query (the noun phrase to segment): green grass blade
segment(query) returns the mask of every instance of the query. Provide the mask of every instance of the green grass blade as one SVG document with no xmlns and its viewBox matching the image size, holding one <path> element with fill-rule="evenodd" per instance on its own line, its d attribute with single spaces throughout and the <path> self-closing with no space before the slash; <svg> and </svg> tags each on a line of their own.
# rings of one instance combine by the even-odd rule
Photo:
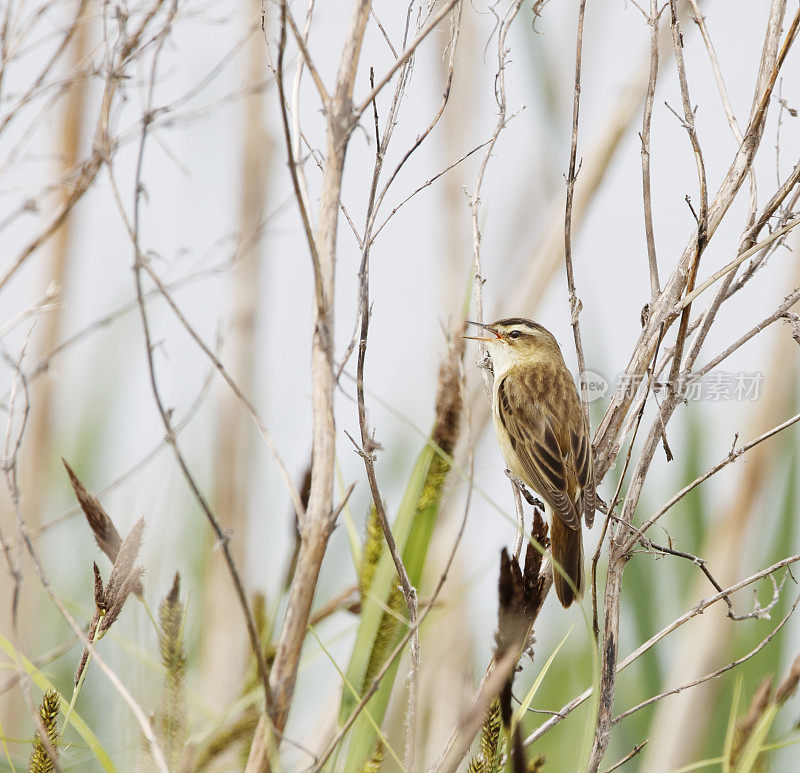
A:
<svg viewBox="0 0 800 773">
<path fill-rule="evenodd" d="M 574 622 L 561 641 L 550 656 L 536 678 L 521 704 L 515 712 L 512 721 L 512 730 L 522 719 L 525 715 L 543 680 L 558 653 L 569 637 L 574 627 Z"/>
<path fill-rule="evenodd" d="M 97 738 L 83 719 L 73 710 L 70 715 L 69 722 L 83 739 L 88 746 L 103 769 L 111 773 L 116 770 L 109 756 Z M 36 685 L 44 692 L 57 689 L 41 671 L 28 659 L 16 650 L 8 640 L 0 634 L 0 647 L 16 662 L 20 663 L 25 670 L 29 674 Z M 60 702 L 62 713 L 67 711 L 69 704 L 59 692 Z"/>
<path fill-rule="evenodd" d="M 723 761 L 723 757 L 716 757 L 702 760 L 686 765 L 672 771 L 672 773 L 688 773 L 692 771 L 714 766 L 721 764 Z"/>
<path fill-rule="evenodd" d="M 399 581 L 389 550 L 383 550 L 367 593 L 363 600 L 361 619 L 346 679 L 362 694 L 406 630 L 406 624 L 396 622 L 386 607 L 406 619 L 405 603 L 397 590 Z M 392 527 L 393 534 L 412 584 L 418 587 L 438 512 L 445 481 L 451 465 L 450 457 L 427 442 L 418 457 Z M 357 770 L 372 753 L 377 736 L 374 728 L 367 718 L 360 716 L 352 727 L 345 770 Z M 399 658 L 385 675 L 378 690 L 366 706 L 377 723 L 382 723 L 391 695 L 399 664 Z M 357 700 L 349 690 L 344 690 L 339 721 L 344 722 L 356 706 Z"/>
<path fill-rule="evenodd" d="M 322 651 L 327 657 L 342 678 L 346 688 L 357 702 L 361 701 L 361 696 L 347 679 L 346 675 L 342 671 L 330 652 L 325 646 L 313 627 L 309 626 L 308 630 L 313 635 Z M 363 713 L 366 718 L 390 755 L 401 769 L 404 770 L 404 765 L 375 720 L 366 706 Z"/>
<path fill-rule="evenodd" d="M 373 648 L 384 613 L 383 605 L 388 597 L 392 587 L 398 583 L 394 565 L 388 551 L 384 550 L 379 559 L 367 596 L 363 600 L 361 618 L 352 656 L 346 673 L 348 680 L 360 690 L 363 686 Z M 404 549 L 412 524 L 412 519 L 432 458 L 432 452 L 426 448 L 418 459 L 411 476 L 392 529 L 395 541 L 400 551 Z M 340 720 L 345 720 L 357 703 L 345 693 L 342 700 L 340 715 Z"/>
<path fill-rule="evenodd" d="M 739 762 L 734 769 L 736 773 L 748 773 L 753 769 L 757 762 L 759 756 L 762 752 L 762 747 L 779 709 L 778 705 L 772 704 L 765 711 L 756 725 L 741 754 Z"/>
<path fill-rule="evenodd" d="M 777 742 L 762 745 L 761 750 L 763 752 L 779 750 L 794 745 L 800 744 L 800 736 L 793 736 L 793 737 Z"/>
<path fill-rule="evenodd" d="M 0 745 L 1 743 L 7 761 L 10 769 L 12 773 L 16 773 L 16 769 L 15 767 L 7 745 L 4 731 L 3 730 L 2 723 L 0 720 Z"/>
<path fill-rule="evenodd" d="M 733 698 L 731 704 L 729 715 L 728 725 L 726 730 L 725 741 L 723 752 L 724 761 L 723 762 L 722 773 L 730 773 L 730 760 L 735 734 L 737 713 L 741 695 L 742 683 L 742 677 L 740 674 L 735 681 Z"/>
</svg>

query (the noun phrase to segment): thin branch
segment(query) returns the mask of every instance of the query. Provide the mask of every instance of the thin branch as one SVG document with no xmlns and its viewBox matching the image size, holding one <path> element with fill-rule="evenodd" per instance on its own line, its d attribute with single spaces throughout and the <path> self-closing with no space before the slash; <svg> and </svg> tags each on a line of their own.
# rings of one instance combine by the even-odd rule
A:
<svg viewBox="0 0 800 773">
<path fill-rule="evenodd" d="M 785 318 L 790 309 L 800 300 L 800 287 L 789 294 L 777 310 L 757 324 L 722 352 L 700 368 L 694 371 L 694 377 L 700 378 L 713 369 L 748 341 L 767 327 L 779 319 Z"/>
<path fill-rule="evenodd" d="M 655 302 L 660 293 L 660 289 L 653 223 L 650 164 L 650 131 L 659 61 L 658 38 L 659 13 L 656 0 L 650 0 L 650 13 L 647 18 L 650 29 L 650 69 L 644 109 L 642 131 L 640 136 L 641 144 L 642 182 L 645 230 L 651 290 L 651 303 Z"/>
<path fill-rule="evenodd" d="M 283 0 L 281 4 L 281 28 L 276 73 L 275 78 L 277 83 L 284 137 L 288 158 L 288 164 L 291 178 L 306 237 L 309 252 L 312 262 L 317 306 L 322 309 L 327 303 L 322 285 L 319 257 L 316 240 L 314 236 L 311 218 L 301 186 L 288 119 L 286 95 L 284 89 L 284 73 L 283 62 L 286 44 L 287 2 Z"/>
<path fill-rule="evenodd" d="M 604 773 L 611 773 L 625 765 L 628 762 L 639 754 L 649 741 L 648 738 L 641 743 L 637 745 L 624 757 L 618 762 L 606 769 Z"/>
<path fill-rule="evenodd" d="M 777 634 L 784 626 L 794 612 L 800 601 L 799 595 L 787 613 L 778 624 L 757 646 L 746 654 L 718 669 L 699 678 L 658 694 L 628 709 L 613 719 L 612 725 L 615 725 L 634 713 L 667 697 L 684 691 L 716 678 L 747 661 L 760 652 Z"/>
<path fill-rule="evenodd" d="M 673 311 L 677 313 L 687 308 L 694 299 L 724 276 L 735 269 L 746 260 L 780 238 L 800 224 L 800 216 L 791 220 L 784 226 L 776 230 L 766 238 L 741 254 L 735 259 L 716 272 L 695 289 L 689 293 L 673 307 Z"/>
<path fill-rule="evenodd" d="M 741 144 L 744 139 L 732 109 L 714 46 L 705 19 L 701 14 L 696 0 L 689 0 L 694 15 L 693 19 L 699 29 L 707 51 L 717 86 L 718 91 L 729 126 L 737 142 Z M 750 181 L 751 202 L 747 220 L 752 220 L 755 216 L 757 205 L 757 183 L 754 170 L 751 168 L 748 174 Z"/>
<path fill-rule="evenodd" d="M 693 110 L 689 94 L 687 77 L 683 55 L 683 42 L 678 19 L 677 0 L 670 0 L 672 35 L 684 114 L 683 124 L 688 133 L 696 161 L 700 192 L 700 212 L 697 218 L 696 252 L 690 264 L 686 284 L 686 293 L 691 293 L 694 288 L 700 261 L 708 241 L 708 196 L 706 172 L 702 152 L 696 130 Z M 670 388 L 674 389 L 678 379 L 689 322 L 690 306 L 688 302 L 683 309 L 675 344 L 670 375 Z"/>
<path fill-rule="evenodd" d="M 308 68 L 317 89 L 324 108 L 327 108 L 330 103 L 331 99 L 327 92 L 320 76 L 314 65 L 306 45 L 305 39 L 298 29 L 287 3 L 283 2 L 281 6 L 283 12 L 286 16 L 305 64 Z"/>
<path fill-rule="evenodd" d="M 497 32 L 497 70 L 495 78 L 495 99 L 498 109 L 498 117 L 494 131 L 486 147 L 486 151 L 479 169 L 474 188 L 469 203 L 471 213 L 474 275 L 474 293 L 477 322 L 484 322 L 483 293 L 483 285 L 485 281 L 482 271 L 480 250 L 481 234 L 479 222 L 480 196 L 483 182 L 489 162 L 500 134 L 508 123 L 505 74 L 506 63 L 509 51 L 506 45 L 507 33 L 521 6 L 522 0 L 510 3 L 503 19 L 499 21 Z M 479 348 L 482 359 L 481 375 L 487 396 L 491 396 L 493 376 L 487 366 L 488 354 L 484 342 L 479 342 Z"/>
<path fill-rule="evenodd" d="M 579 317 L 582 304 L 576 293 L 572 255 L 572 215 L 576 170 L 581 85 L 581 75 L 584 20 L 586 0 L 580 0 L 578 7 L 573 104 L 572 127 L 564 223 L 564 253 L 570 308 L 570 315 L 578 364 L 582 406 L 587 426 L 589 426 L 589 412 L 587 386 L 585 374 L 586 368 L 580 329 Z"/>
<path fill-rule="evenodd" d="M 236 397 L 244 407 L 257 427 L 272 456 L 280 475 L 292 501 L 293 507 L 301 520 L 305 514 L 299 494 L 270 434 L 259 413 L 251 401 L 243 392 L 215 353 L 202 339 L 181 311 L 168 289 L 161 281 L 158 275 L 147 260 L 143 258 L 142 267 L 155 284 L 158 290 L 188 334 L 210 361 Z"/>
<path fill-rule="evenodd" d="M 794 416 L 771 429 L 738 449 L 732 448 L 725 458 L 690 483 L 685 486 L 665 503 L 661 508 L 643 523 L 636 532 L 636 536 L 632 537 L 623 548 L 623 550 L 630 550 L 638 539 L 644 533 L 679 501 L 691 491 L 755 446 L 777 434 L 787 428 L 800 421 L 800 412 Z"/>
<path fill-rule="evenodd" d="M 257 630 L 252 615 L 243 582 L 236 566 L 230 547 L 230 537 L 225 533 L 191 473 L 177 443 L 169 413 L 165 406 L 157 383 L 153 353 L 154 349 L 149 320 L 144 299 L 142 272 L 146 265 L 140 243 L 140 228 L 141 198 L 143 190 L 142 175 L 145 148 L 150 124 L 143 122 L 136 167 L 133 210 L 134 279 L 146 350 L 146 358 L 151 389 L 156 406 L 166 433 L 166 437 L 186 482 L 212 528 L 223 552 L 246 623 L 252 649 L 264 690 L 267 703 L 271 700 L 269 676 Z M 173 0 L 168 17 L 161 31 L 153 58 L 148 87 L 146 113 L 151 115 L 159 55 L 165 43 L 178 8 L 177 0 Z"/>
<path fill-rule="evenodd" d="M 629 666 L 660 641 L 697 616 L 703 614 L 705 610 L 725 597 L 766 577 L 783 568 L 800 561 L 800 554 L 796 554 L 783 559 L 760 571 L 740 581 L 709 598 L 702 599 L 695 607 L 674 620 L 645 642 L 616 665 L 617 674 Z M 563 707 L 525 739 L 524 746 L 528 747 L 545 734 L 575 709 L 591 697 L 594 689 L 590 687 Z"/>
<path fill-rule="evenodd" d="M 369 94 L 359 106 L 354 108 L 354 114 L 357 120 L 367 110 L 375 98 L 388 83 L 394 75 L 414 53 L 416 49 L 460 0 L 447 0 L 439 9 L 426 26 L 396 59 L 390 68 L 371 90 Z"/>
</svg>

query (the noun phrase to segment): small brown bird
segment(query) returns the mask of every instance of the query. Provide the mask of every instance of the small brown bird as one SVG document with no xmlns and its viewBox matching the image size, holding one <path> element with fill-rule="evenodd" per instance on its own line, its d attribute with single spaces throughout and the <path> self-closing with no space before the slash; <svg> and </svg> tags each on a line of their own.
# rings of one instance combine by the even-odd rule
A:
<svg viewBox="0 0 800 773">
<path fill-rule="evenodd" d="M 500 448 L 509 470 L 544 500 L 551 524 L 550 536 L 552 557 L 561 570 L 554 566 L 554 585 L 559 601 L 567 608 L 582 592 L 584 582 L 581 516 L 590 528 L 593 522 L 596 502 L 592 452 L 589 432 L 577 390 L 554 336 L 541 325 L 523 318 L 507 318 L 488 325 L 472 322 L 489 333 L 487 337 L 468 337 L 485 343 L 492 361 L 494 380 L 492 404 L 495 430 Z"/>
</svg>

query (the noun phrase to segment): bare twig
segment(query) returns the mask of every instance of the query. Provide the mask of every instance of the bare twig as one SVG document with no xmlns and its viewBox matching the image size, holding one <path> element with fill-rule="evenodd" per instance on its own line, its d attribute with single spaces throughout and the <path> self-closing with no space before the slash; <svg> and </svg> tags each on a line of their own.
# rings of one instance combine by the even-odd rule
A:
<svg viewBox="0 0 800 773">
<path fill-rule="evenodd" d="M 703 366 L 694 371 L 696 377 L 700 378 L 718 365 L 748 341 L 776 321 L 780 319 L 785 319 L 790 310 L 800 299 L 800 288 L 797 288 L 785 298 L 777 310 L 762 320 L 723 351 Z"/>
<path fill-rule="evenodd" d="M 640 135 L 641 145 L 642 180 L 645 232 L 649 266 L 651 293 L 651 303 L 655 302 L 660 292 L 653 222 L 650 165 L 650 132 L 659 61 L 658 45 L 659 41 L 658 27 L 659 23 L 659 13 L 656 0 L 650 0 L 650 12 L 647 20 L 650 27 L 650 69 L 643 118 L 642 131 Z"/>
<path fill-rule="evenodd" d="M 509 51 L 506 45 L 507 33 L 521 6 L 521 0 L 509 4 L 497 29 L 497 71 L 495 83 L 495 99 L 498 109 L 498 116 L 496 126 L 487 146 L 469 203 L 471 209 L 474 276 L 474 294 L 476 309 L 476 321 L 484 322 L 483 293 L 483 284 L 485 280 L 482 273 L 480 249 L 481 235 L 479 223 L 480 195 L 483 182 L 489 162 L 500 134 L 508 123 L 505 76 L 506 63 Z M 481 373 L 487 396 L 491 394 L 492 384 L 492 375 L 488 368 L 482 367 Z M 485 346 L 481 341 L 479 345 L 482 359 L 486 361 L 488 356 Z"/>
<path fill-rule="evenodd" d="M 681 499 L 692 490 L 752 448 L 782 431 L 800 421 L 800 412 L 794 416 L 769 430 L 740 448 L 732 448 L 725 458 L 690 483 L 685 486 L 665 503 L 662 507 L 642 524 L 636 532 L 637 536 L 632 537 L 626 544 L 623 549 L 630 550 L 640 535 L 646 532 L 649 528 Z"/>
<path fill-rule="evenodd" d="M 721 278 L 727 275 L 746 260 L 783 236 L 800 224 L 800 216 L 793 219 L 760 242 L 742 253 L 735 259 L 716 272 L 695 289 L 690 292 L 675 305 L 674 312 L 679 312 L 689 307 L 692 301 Z"/>
<path fill-rule="evenodd" d="M 794 612 L 800 601 L 799 595 L 787 613 L 778 624 L 756 647 L 741 657 L 732 661 L 718 669 L 697 679 L 658 694 L 628 709 L 613 719 L 612 724 L 617 724 L 632 714 L 667 697 L 681 692 L 716 678 L 747 661 L 760 652 L 777 634 L 784 626 Z"/>
<path fill-rule="evenodd" d="M 257 409 L 251 401 L 243 392 L 214 351 L 205 343 L 195 329 L 189 322 L 178 306 L 171 294 L 147 260 L 143 258 L 141 267 L 150 277 L 185 330 L 209 360 L 250 416 L 257 427 L 272 456 L 282 480 L 289 494 L 293 506 L 301 519 L 305 514 L 299 494 L 267 428 Z"/>
<path fill-rule="evenodd" d="M 692 619 L 704 613 L 707 608 L 728 596 L 784 568 L 800 561 L 800 554 L 796 554 L 781 560 L 726 588 L 722 592 L 701 600 L 695 607 L 674 620 L 641 645 L 616 665 L 616 673 L 621 672 L 659 642 Z M 594 688 L 590 687 L 563 707 L 525 739 L 524 746 L 529 746 L 550 730 L 576 708 L 584 703 L 592 694 Z"/>
<path fill-rule="evenodd" d="M 380 79 L 360 105 L 354 108 L 355 117 L 360 117 L 380 92 L 389 82 L 394 75 L 414 53 L 418 47 L 425 39 L 438 25 L 460 0 L 447 0 L 438 10 L 427 24 L 397 58 L 390 68 Z"/>
<path fill-rule="evenodd" d="M 636 746 L 618 762 L 606 769 L 604 773 L 610 773 L 620 768 L 640 753 L 647 744 L 649 739 L 647 739 Z"/>
<path fill-rule="evenodd" d="M 581 73 L 584 21 L 586 0 L 580 0 L 578 7 L 572 125 L 564 223 L 564 253 L 570 308 L 570 317 L 577 357 L 583 410 L 587 426 L 589 425 L 589 410 L 585 372 L 586 368 L 580 329 L 579 317 L 582 304 L 576 293 L 572 255 L 572 215 L 575 181 L 577 172 L 576 168 L 581 82 Z"/>
<path fill-rule="evenodd" d="M 305 64 L 308 68 L 316 87 L 324 107 L 327 108 L 330 102 L 330 97 L 327 92 L 320 76 L 312 61 L 311 56 L 306 46 L 306 35 L 302 35 L 298 29 L 287 3 L 282 3 L 281 8 L 290 26 L 296 42 Z"/>
<path fill-rule="evenodd" d="M 690 264 L 686 284 L 686 292 L 689 293 L 693 290 L 701 257 L 708 241 L 708 195 L 706 174 L 703 156 L 695 126 L 694 113 L 689 94 L 687 78 L 683 55 L 683 42 L 678 19 L 677 0 L 670 0 L 671 20 L 671 28 L 684 114 L 683 124 L 689 136 L 696 162 L 700 191 L 700 211 L 697 219 L 696 252 Z M 684 344 L 687 335 L 691 305 L 687 304 L 683 310 L 676 339 L 670 376 L 670 388 L 675 389 L 680 370 Z"/>
</svg>

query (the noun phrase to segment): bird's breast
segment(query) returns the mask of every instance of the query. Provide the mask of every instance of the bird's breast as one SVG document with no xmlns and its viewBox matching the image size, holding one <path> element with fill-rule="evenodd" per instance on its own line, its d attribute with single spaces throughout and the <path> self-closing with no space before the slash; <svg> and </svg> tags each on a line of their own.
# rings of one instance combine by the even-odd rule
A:
<svg viewBox="0 0 800 773">
<path fill-rule="evenodd" d="M 528 487 L 532 486 L 515 450 L 511 444 L 509 435 L 503 424 L 499 414 L 497 398 L 497 391 L 496 389 L 493 401 L 493 417 L 494 427 L 499 447 L 507 468 L 523 481 Z"/>
</svg>

